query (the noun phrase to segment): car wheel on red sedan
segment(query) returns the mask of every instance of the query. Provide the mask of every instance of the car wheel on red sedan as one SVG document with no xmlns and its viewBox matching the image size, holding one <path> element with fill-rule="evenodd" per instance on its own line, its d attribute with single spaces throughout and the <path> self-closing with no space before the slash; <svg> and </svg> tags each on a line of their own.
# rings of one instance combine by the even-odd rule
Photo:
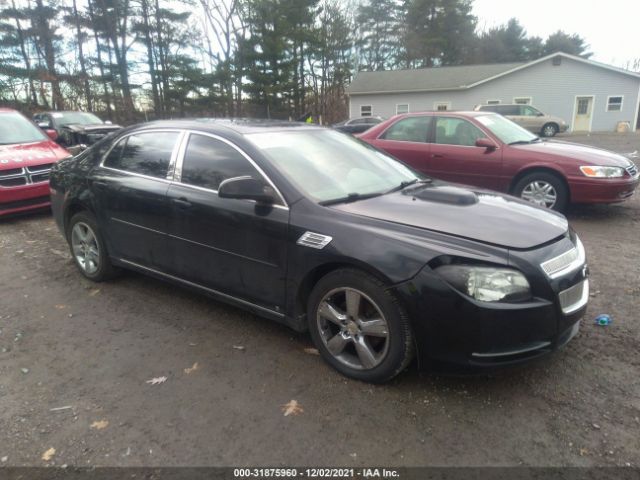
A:
<svg viewBox="0 0 640 480">
<path fill-rule="evenodd" d="M 92 281 L 99 282 L 112 278 L 116 272 L 115 268 L 111 264 L 108 257 L 105 245 L 94 217 L 88 212 L 81 212 L 74 215 L 70 220 L 67 231 L 67 238 L 69 243 L 72 256 L 77 267 L 84 276 Z"/>
<path fill-rule="evenodd" d="M 381 281 L 357 270 L 342 269 L 330 273 L 321 279 L 312 291 L 308 306 L 308 321 L 312 338 L 324 359 L 337 370 L 346 376 L 367 382 L 380 383 L 393 378 L 406 368 L 413 356 L 414 344 L 408 317 L 396 299 Z"/>
<path fill-rule="evenodd" d="M 513 190 L 514 195 L 519 197 L 531 203 L 561 212 L 565 209 L 568 202 L 568 190 L 563 181 L 555 175 L 547 172 L 534 172 L 525 176 L 517 182 Z"/>
</svg>

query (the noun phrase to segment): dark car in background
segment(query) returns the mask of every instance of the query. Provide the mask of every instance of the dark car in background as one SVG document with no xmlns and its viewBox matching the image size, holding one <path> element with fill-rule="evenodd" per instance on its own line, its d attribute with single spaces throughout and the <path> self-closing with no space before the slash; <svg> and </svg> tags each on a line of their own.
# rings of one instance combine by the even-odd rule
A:
<svg viewBox="0 0 640 480">
<path fill-rule="evenodd" d="M 32 117 L 41 129 L 52 129 L 56 131 L 58 135 L 57 141 L 62 145 L 68 147 L 79 145 L 91 145 L 109 134 L 122 128 L 121 126 L 102 121 L 99 117 L 92 113 L 77 111 L 62 111 L 58 112 L 45 112 L 36 114 Z"/>
<path fill-rule="evenodd" d="M 373 116 L 369 116 L 367 117 L 361 117 L 348 120 L 332 125 L 333 128 L 339 131 L 347 133 L 354 134 L 361 133 L 367 130 L 373 126 L 378 124 L 383 121 L 383 117 Z"/>
<path fill-rule="evenodd" d="M 361 139 L 387 152 L 416 169 L 434 177 L 448 181 L 490 189 L 511 194 L 538 205 L 561 211 L 570 203 L 614 203 L 624 201 L 633 194 L 639 182 L 638 168 L 631 160 L 621 155 L 602 149 L 560 141 L 545 141 L 501 115 L 487 112 L 426 112 L 422 113 L 398 115 L 360 135 Z"/>
<path fill-rule="evenodd" d="M 478 367 L 494 367 L 522 362 L 542 356 L 565 344 L 575 335 L 589 297 L 585 249 L 562 215 L 513 198 L 481 189 L 461 188 L 431 179 L 356 139 L 325 128 L 288 123 L 165 121 L 128 128 L 55 167 L 51 181 L 53 212 L 81 274 L 97 282 L 112 277 L 118 268 L 132 269 L 193 289 L 283 323 L 299 331 L 309 330 L 323 358 L 341 373 L 363 381 L 382 382 L 400 373 L 416 354 L 421 368 L 437 363 Z"/>
<path fill-rule="evenodd" d="M 0 108 L 0 217 L 49 207 L 50 203 L 49 188 L 49 175 L 52 165 L 59 160 L 70 156 L 70 154 L 30 121 L 15 110 Z M 55 132 L 51 132 L 51 136 L 55 137 Z"/>
</svg>

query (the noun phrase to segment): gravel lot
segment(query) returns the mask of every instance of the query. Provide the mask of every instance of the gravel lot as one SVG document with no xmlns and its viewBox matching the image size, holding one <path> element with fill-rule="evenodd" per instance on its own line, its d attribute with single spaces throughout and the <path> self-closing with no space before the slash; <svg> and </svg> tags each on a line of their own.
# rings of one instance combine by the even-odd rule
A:
<svg viewBox="0 0 640 480">
<path fill-rule="evenodd" d="M 638 310 L 640 290 L 640 199 L 637 195 L 620 206 L 573 207 L 568 216 L 588 248 L 593 296 L 580 333 L 565 349 L 540 363 L 490 376 L 446 378 L 410 370 L 386 386 L 372 386 L 345 379 L 325 365 L 318 356 L 304 352 L 311 345 L 308 337 L 185 290 L 132 273 L 106 284 L 91 284 L 76 271 L 64 242 L 48 213 L 0 221 L 0 459 L 3 465 L 123 465 L 128 466 L 209 465 L 342 465 L 346 466 L 483 465 L 587 466 L 640 465 L 640 327 Z M 639 134 L 558 137 L 626 152 L 640 149 Z M 608 312 L 614 320 L 609 327 L 594 326 L 593 317 Z M 295 399 L 304 411 L 284 417 L 283 405 Z M 146 382 L 162 375 L 168 379 L 157 386 Z"/>
</svg>

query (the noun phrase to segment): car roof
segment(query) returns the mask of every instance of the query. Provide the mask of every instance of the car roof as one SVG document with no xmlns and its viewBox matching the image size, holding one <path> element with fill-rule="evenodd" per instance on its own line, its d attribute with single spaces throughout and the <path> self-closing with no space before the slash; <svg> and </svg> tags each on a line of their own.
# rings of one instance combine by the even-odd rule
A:
<svg viewBox="0 0 640 480">
<path fill-rule="evenodd" d="M 9 108 L 4 107 L 0 107 L 0 113 L 19 113 L 17 110 Z"/>
<path fill-rule="evenodd" d="M 484 116 L 494 114 L 493 112 L 479 111 L 464 111 L 449 110 L 445 111 L 434 111 L 414 112 L 403 114 L 397 116 L 415 116 L 426 115 L 430 116 L 435 115 L 451 115 L 471 117 Z"/>
<path fill-rule="evenodd" d="M 225 119 L 197 118 L 195 119 L 173 120 L 163 120 L 135 125 L 132 129 L 139 130 L 165 128 L 192 129 L 210 133 L 233 132 L 243 135 L 268 131 L 289 131 L 320 130 L 325 128 L 316 125 L 299 122 L 293 122 L 274 120 L 246 119 Z"/>
</svg>

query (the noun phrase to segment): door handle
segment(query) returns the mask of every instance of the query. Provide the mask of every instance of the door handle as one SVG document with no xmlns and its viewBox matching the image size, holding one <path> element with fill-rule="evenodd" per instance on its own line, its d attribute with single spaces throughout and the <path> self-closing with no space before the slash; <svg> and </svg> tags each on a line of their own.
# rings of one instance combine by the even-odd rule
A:
<svg viewBox="0 0 640 480">
<path fill-rule="evenodd" d="M 432 154 L 432 158 L 444 158 L 445 156 L 446 155 L 440 154 Z"/>
<path fill-rule="evenodd" d="M 178 206 L 179 208 L 186 209 L 191 207 L 193 205 L 185 198 L 175 198 L 177 199 L 172 199 L 172 202 Z"/>
</svg>

